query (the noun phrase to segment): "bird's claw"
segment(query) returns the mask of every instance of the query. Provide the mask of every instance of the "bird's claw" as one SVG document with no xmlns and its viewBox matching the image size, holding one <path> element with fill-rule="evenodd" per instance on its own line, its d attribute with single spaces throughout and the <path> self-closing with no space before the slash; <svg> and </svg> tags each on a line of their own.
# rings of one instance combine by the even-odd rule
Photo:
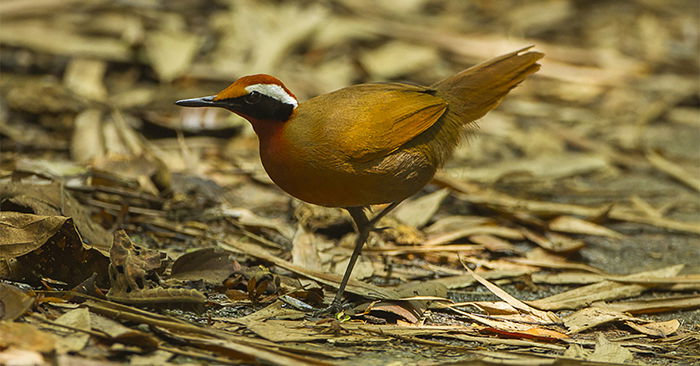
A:
<svg viewBox="0 0 700 366">
<path fill-rule="evenodd" d="M 348 316 L 344 312 L 345 308 L 349 307 L 349 303 L 344 305 L 339 302 L 333 301 L 328 307 L 317 309 L 311 313 L 311 318 L 323 318 L 332 317 L 338 320 L 344 320 Z"/>
</svg>

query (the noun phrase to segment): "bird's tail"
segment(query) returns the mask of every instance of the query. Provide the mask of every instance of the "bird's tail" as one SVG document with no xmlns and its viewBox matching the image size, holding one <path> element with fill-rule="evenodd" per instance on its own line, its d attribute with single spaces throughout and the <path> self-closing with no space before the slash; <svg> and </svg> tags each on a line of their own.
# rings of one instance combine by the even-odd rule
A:
<svg viewBox="0 0 700 366">
<path fill-rule="evenodd" d="M 448 101 L 448 113 L 451 114 L 449 120 L 461 122 L 462 126 L 483 117 L 487 112 L 496 107 L 507 93 L 530 75 L 539 70 L 540 66 L 537 61 L 543 57 L 543 53 L 531 51 L 525 53 L 531 46 L 508 54 L 485 61 L 447 78 L 431 86 L 438 91 L 438 95 Z"/>
<path fill-rule="evenodd" d="M 526 52 L 531 46 L 523 49 L 486 61 L 447 78 L 431 86 L 437 91 L 437 95 L 448 102 L 447 110 L 438 123 L 421 135 L 426 136 L 419 141 L 426 142 L 430 149 L 428 156 L 432 159 L 435 166 L 442 166 L 451 155 L 454 149 L 462 140 L 464 136 L 469 136 L 476 126 L 474 122 L 496 107 L 509 91 L 530 75 L 539 70 L 540 66 L 537 62 L 544 54 L 532 51 Z"/>
</svg>

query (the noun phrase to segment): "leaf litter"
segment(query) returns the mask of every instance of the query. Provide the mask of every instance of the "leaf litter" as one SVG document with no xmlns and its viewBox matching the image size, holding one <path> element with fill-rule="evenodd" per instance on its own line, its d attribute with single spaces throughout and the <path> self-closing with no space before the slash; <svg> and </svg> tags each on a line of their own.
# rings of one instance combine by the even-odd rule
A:
<svg viewBox="0 0 700 366">
<path fill-rule="evenodd" d="M 672 8 L 657 0 L 632 3 L 579 4 L 574 1 L 481 4 L 443 1 L 341 1 L 331 4 L 296 1 L 224 1 L 213 8 L 196 3 L 151 5 L 139 2 L 117 5 L 99 1 L 50 1 L 40 7 L 18 0 L 1 5 L 0 60 L 0 223 L 0 362 L 166 364 L 197 360 L 202 363 L 308 365 L 405 362 L 488 364 L 685 364 L 697 362 L 699 283 L 697 247 L 700 223 L 698 192 L 698 87 L 697 47 L 686 30 L 697 26 L 697 3 L 678 0 Z M 295 202 L 270 183 L 257 158 L 255 138 L 247 124 L 221 111 L 182 111 L 171 105 L 179 97 L 210 94 L 241 74 L 263 72 L 279 76 L 302 99 L 356 82 L 406 80 L 427 84 L 476 62 L 533 43 L 546 54 L 541 72 L 513 92 L 497 110 L 482 119 L 480 135 L 456 150 L 454 160 L 418 195 L 408 200 L 380 224 L 391 228 L 372 236 L 348 285 L 348 308 L 336 319 L 316 319 L 310 314 L 332 296 L 352 249 L 353 229 L 344 212 Z"/>
</svg>

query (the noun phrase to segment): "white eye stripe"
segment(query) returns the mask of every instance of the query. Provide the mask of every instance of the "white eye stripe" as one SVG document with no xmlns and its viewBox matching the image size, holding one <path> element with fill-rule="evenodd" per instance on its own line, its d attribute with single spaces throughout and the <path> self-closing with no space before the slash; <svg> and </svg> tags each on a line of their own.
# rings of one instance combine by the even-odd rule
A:
<svg viewBox="0 0 700 366">
<path fill-rule="evenodd" d="M 259 93 L 267 96 L 277 100 L 283 103 L 293 105 L 295 109 L 298 105 L 297 100 L 288 93 L 280 86 L 276 84 L 253 84 L 255 85 L 250 85 L 244 88 L 246 91 L 251 92 L 255 91 Z"/>
</svg>

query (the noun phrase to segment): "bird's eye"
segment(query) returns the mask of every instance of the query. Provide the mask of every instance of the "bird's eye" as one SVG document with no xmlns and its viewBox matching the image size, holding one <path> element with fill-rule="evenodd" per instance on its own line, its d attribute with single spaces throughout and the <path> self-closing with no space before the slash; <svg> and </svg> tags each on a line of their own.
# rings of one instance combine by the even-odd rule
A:
<svg viewBox="0 0 700 366">
<path fill-rule="evenodd" d="M 258 93 L 260 92 L 253 91 L 252 92 L 244 96 L 244 101 L 248 104 L 255 104 L 257 103 L 261 100 L 262 94 Z"/>
</svg>

